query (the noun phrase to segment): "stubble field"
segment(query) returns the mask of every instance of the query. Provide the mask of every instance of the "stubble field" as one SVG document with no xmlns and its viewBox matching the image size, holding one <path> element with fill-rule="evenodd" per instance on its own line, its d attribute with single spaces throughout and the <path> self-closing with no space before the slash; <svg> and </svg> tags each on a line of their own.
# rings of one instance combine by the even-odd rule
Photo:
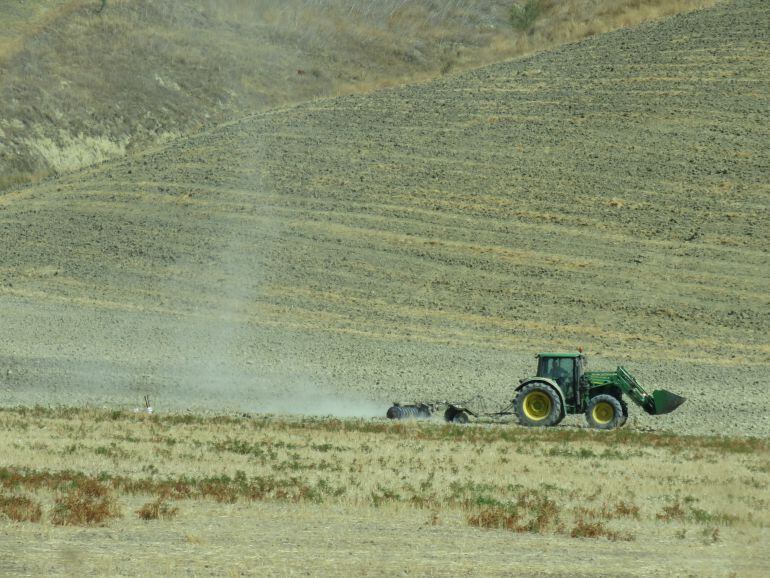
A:
<svg viewBox="0 0 770 578">
<path fill-rule="evenodd" d="M 147 415 L 105 410 L 36 409 L 0 411 L 0 438 L 7 466 L 0 467 L 0 571 L 29 575 L 75 574 L 104 575 L 364 575 L 560 575 L 583 576 L 666 575 L 760 576 L 767 567 L 769 457 L 766 441 L 637 433 L 625 430 L 607 433 L 558 428 L 549 431 L 487 425 L 458 426 L 433 423 L 242 416 Z"/>
</svg>

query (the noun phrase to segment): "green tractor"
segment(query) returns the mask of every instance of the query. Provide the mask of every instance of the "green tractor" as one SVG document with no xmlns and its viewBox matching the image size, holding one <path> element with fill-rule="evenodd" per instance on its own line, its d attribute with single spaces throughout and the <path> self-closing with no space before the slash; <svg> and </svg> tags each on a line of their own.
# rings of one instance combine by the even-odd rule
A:
<svg viewBox="0 0 770 578">
<path fill-rule="evenodd" d="M 489 411 L 480 396 L 468 401 L 439 401 L 412 403 L 394 402 L 385 415 L 390 419 L 426 419 L 442 411 L 446 422 L 462 424 L 468 423 L 470 417 L 492 419 L 499 419 L 515 414 L 521 425 L 539 427 L 554 426 L 560 423 L 566 415 L 584 413 L 591 427 L 608 430 L 623 426 L 628 418 L 628 407 L 624 398 L 624 394 L 650 415 L 668 414 L 684 403 L 685 398 L 664 390 L 656 390 L 651 394 L 647 393 L 624 367 L 618 367 L 616 371 L 586 371 L 587 358 L 582 352 L 574 353 L 539 353 L 537 376 L 521 380 L 512 403 L 497 411 Z"/>
<path fill-rule="evenodd" d="M 630 373 L 621 366 L 615 371 L 585 371 L 587 361 L 583 353 L 539 353 L 537 376 L 520 381 L 512 407 L 521 425 L 530 426 L 555 426 L 568 414 L 584 413 L 590 426 L 600 429 L 611 429 L 623 426 L 628 416 L 628 408 L 623 396 L 624 394 L 651 415 L 659 415 L 672 412 L 684 402 L 685 398 L 664 390 L 656 390 L 651 394 L 647 393 Z"/>
</svg>

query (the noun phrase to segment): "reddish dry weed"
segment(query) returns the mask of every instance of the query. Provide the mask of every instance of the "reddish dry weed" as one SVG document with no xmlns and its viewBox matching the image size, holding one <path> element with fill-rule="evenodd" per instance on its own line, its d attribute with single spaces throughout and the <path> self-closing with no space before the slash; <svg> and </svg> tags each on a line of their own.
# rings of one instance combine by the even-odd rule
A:
<svg viewBox="0 0 770 578">
<path fill-rule="evenodd" d="M 52 523 L 58 525 L 103 525 L 108 519 L 117 517 L 121 515 L 115 499 L 108 488 L 96 480 L 85 480 L 82 484 L 74 486 L 69 492 L 58 497 L 55 502 L 52 512 L 51 519 Z"/>
<path fill-rule="evenodd" d="M 4 515 L 13 521 L 22 522 L 22 521 L 39 522 L 42 516 L 42 510 L 40 505 L 33 500 L 25 496 L 11 495 L 13 496 L 4 496 L 0 495 L 0 514 Z"/>
</svg>

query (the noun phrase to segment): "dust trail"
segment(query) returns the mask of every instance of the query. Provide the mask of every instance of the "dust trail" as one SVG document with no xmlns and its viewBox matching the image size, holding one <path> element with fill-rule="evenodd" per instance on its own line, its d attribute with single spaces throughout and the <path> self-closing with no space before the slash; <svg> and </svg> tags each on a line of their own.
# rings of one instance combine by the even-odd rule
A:
<svg viewBox="0 0 770 578">
<path fill-rule="evenodd" d="M 330 416 L 343 418 L 352 417 L 369 418 L 384 417 L 387 404 L 348 394 L 333 393 L 316 386 L 308 385 L 300 388 L 288 395 L 265 399 L 264 401 L 255 403 L 252 411 L 260 413 L 295 414 L 314 416 Z"/>
<path fill-rule="evenodd" d="M 277 326 L 266 326 L 258 305 L 266 301 L 265 292 L 272 289 L 270 276 L 283 266 L 277 246 L 282 242 L 283 224 L 260 199 L 274 193 L 263 171 L 266 144 L 264 137 L 247 124 L 244 129 L 232 127 L 216 135 L 230 151 L 223 166 L 217 153 L 203 158 L 199 172 L 227 170 L 227 189 L 235 188 L 238 201 L 260 208 L 259 228 L 255 227 L 227 209 L 196 216 L 193 223 L 187 211 L 179 210 L 175 217 L 181 227 L 205 226 L 209 243 L 186 255 L 180 255 L 175 266 L 182 275 L 166 279 L 160 291 L 165 295 L 195 294 L 193 301 L 184 303 L 181 298 L 174 308 L 188 313 L 172 319 L 163 316 L 152 333 L 158 337 L 163 354 L 152 369 L 157 407 L 225 409 L 245 412 L 365 417 L 382 416 L 388 404 L 335 390 L 333 378 L 322 367 L 307 351 L 308 342 L 293 329 L 283 326 L 278 316 Z M 212 203 L 226 202 L 221 183 L 213 182 L 202 188 L 202 196 Z"/>
<path fill-rule="evenodd" d="M 294 415 L 371 418 L 384 416 L 387 405 L 355 394 L 342 394 L 316 383 L 294 380 L 284 383 L 275 380 L 261 384 L 252 382 L 243 389 L 229 385 L 224 388 L 228 394 L 235 394 L 241 410 L 247 413 L 264 413 Z"/>
<path fill-rule="evenodd" d="M 366 418 L 383 416 L 389 404 L 354 393 L 342 393 L 307 376 L 288 372 L 278 373 L 267 373 L 255 362 L 251 371 L 236 367 L 238 361 L 221 355 L 214 359 L 209 357 L 206 363 L 192 365 L 166 375 L 159 387 L 155 388 L 154 406 L 157 411 L 233 411 L 241 413 L 298 415 Z"/>
</svg>

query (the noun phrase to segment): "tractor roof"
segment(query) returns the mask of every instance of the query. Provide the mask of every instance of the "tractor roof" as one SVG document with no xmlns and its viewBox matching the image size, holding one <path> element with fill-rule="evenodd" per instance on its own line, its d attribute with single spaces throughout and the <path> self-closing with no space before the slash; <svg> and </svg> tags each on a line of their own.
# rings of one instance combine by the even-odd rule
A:
<svg viewBox="0 0 770 578">
<path fill-rule="evenodd" d="M 564 358 L 575 358 L 583 356 L 583 353 L 559 353 L 545 352 L 537 353 L 537 357 Z"/>
</svg>

